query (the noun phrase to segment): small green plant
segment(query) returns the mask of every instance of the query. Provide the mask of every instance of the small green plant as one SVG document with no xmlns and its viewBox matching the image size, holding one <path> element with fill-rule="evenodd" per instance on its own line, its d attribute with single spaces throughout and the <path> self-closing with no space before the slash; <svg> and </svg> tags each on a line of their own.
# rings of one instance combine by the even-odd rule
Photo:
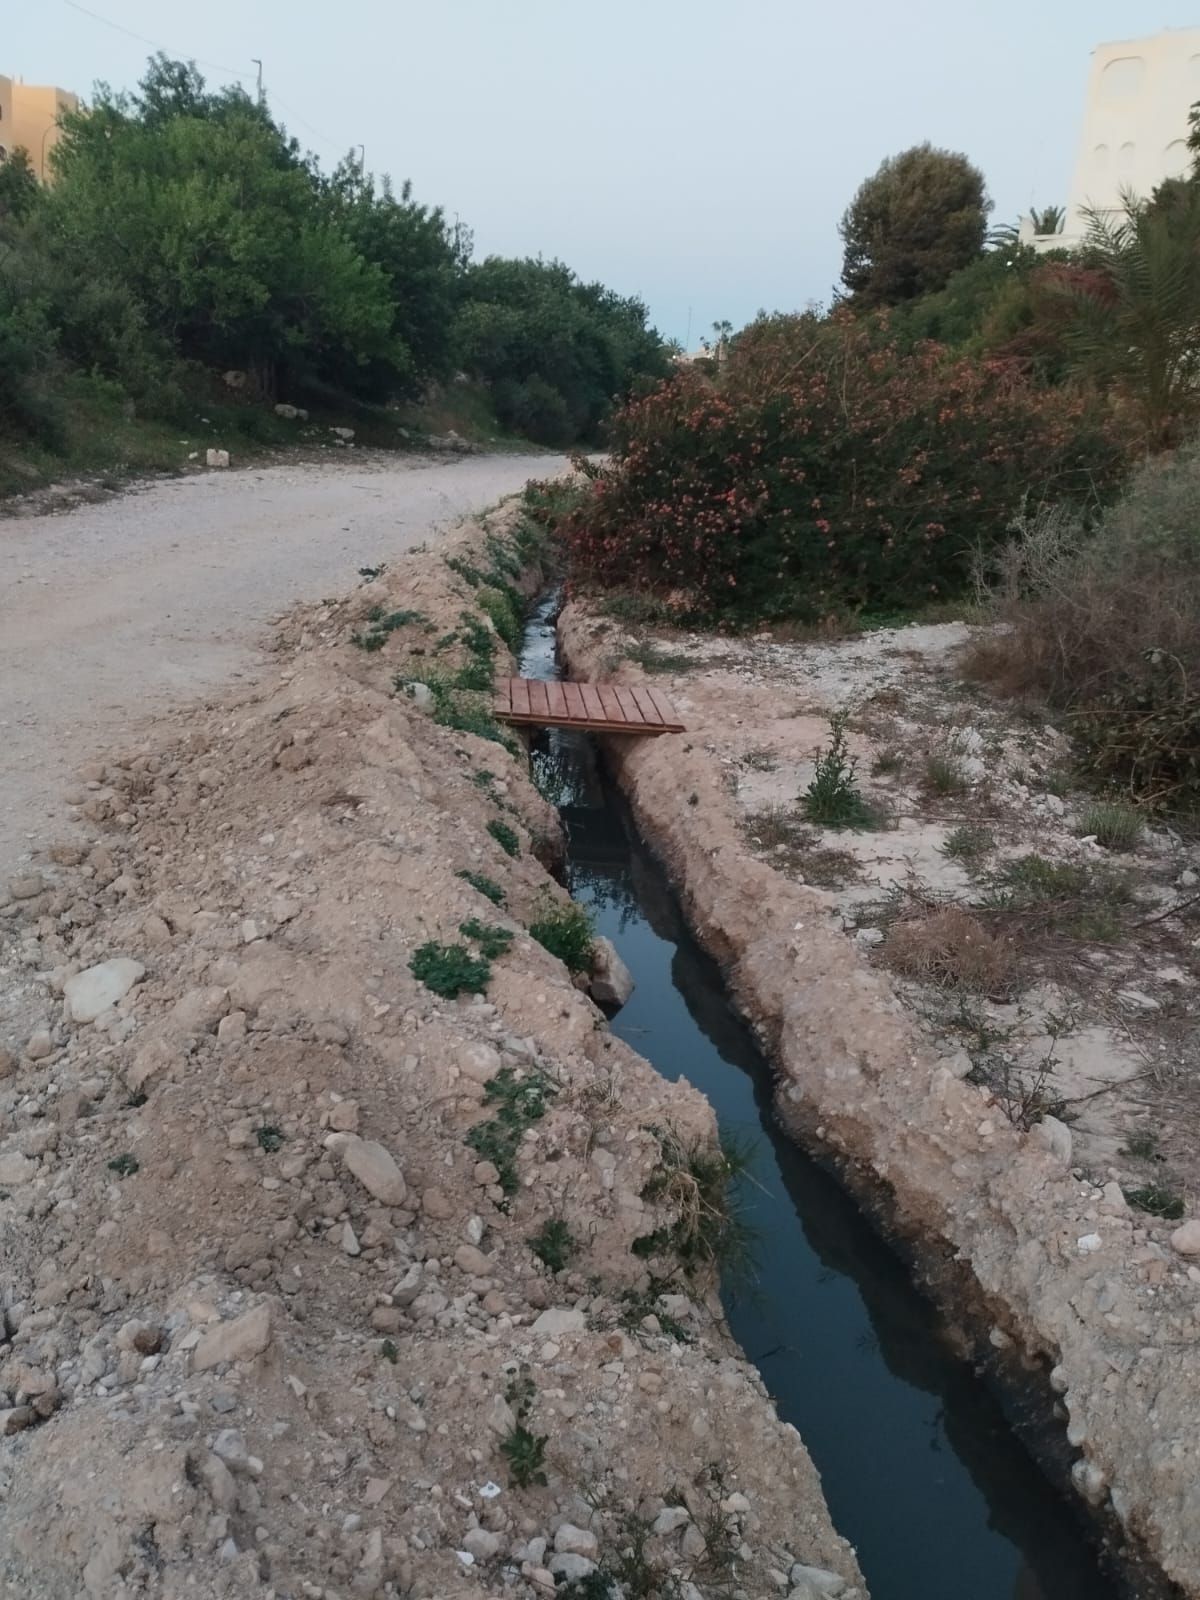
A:
<svg viewBox="0 0 1200 1600">
<path fill-rule="evenodd" d="M 380 1352 L 382 1358 L 394 1365 L 398 1359 L 398 1348 L 394 1341 L 390 1338 L 386 1338 L 382 1341 Z"/>
<path fill-rule="evenodd" d="M 469 870 L 461 870 L 455 875 L 470 884 L 478 892 L 497 906 L 504 906 L 506 899 L 505 890 L 493 880 L 485 875 Z"/>
<path fill-rule="evenodd" d="M 430 940 L 420 946 L 409 961 L 410 972 L 436 994 L 445 998 L 453 998 L 462 993 L 485 993 L 491 974 L 490 962 L 484 957 L 475 958 L 464 945 L 449 945 Z"/>
<path fill-rule="evenodd" d="M 1174 1221 L 1181 1219 L 1184 1214 L 1184 1201 L 1181 1195 L 1161 1184 L 1152 1184 L 1123 1191 L 1126 1201 L 1131 1205 L 1144 1212 L 1162 1219 Z"/>
<path fill-rule="evenodd" d="M 529 1241 L 533 1253 L 553 1272 L 562 1271 L 578 1251 L 578 1247 L 566 1222 L 561 1219 L 547 1219 L 541 1228 Z"/>
<path fill-rule="evenodd" d="M 742 758 L 744 765 L 754 770 L 768 773 L 776 771 L 778 765 L 778 758 L 775 752 L 767 746 L 747 751 Z"/>
<path fill-rule="evenodd" d="M 498 1171 L 500 1185 L 506 1195 L 516 1194 L 519 1184 L 516 1156 L 525 1132 L 546 1114 L 549 1099 L 556 1093 L 554 1085 L 540 1071 L 531 1071 L 520 1077 L 512 1067 L 504 1067 L 485 1087 L 485 1101 L 495 1106 L 495 1113 L 489 1120 L 475 1124 L 466 1134 L 466 1142 L 482 1159 L 491 1161 Z"/>
<path fill-rule="evenodd" d="M 962 794 L 969 788 L 969 781 L 960 760 L 951 752 L 946 750 L 935 750 L 926 752 L 923 763 L 922 784 L 929 793 L 942 797 Z"/>
<path fill-rule="evenodd" d="M 574 972 L 586 971 L 590 967 L 594 945 L 594 928 L 588 912 L 572 900 L 566 904 L 547 902 L 541 914 L 529 927 L 529 935 Z"/>
<path fill-rule="evenodd" d="M 482 956 L 489 960 L 497 959 L 507 953 L 515 936 L 511 930 L 499 925 L 483 923 L 478 918 L 470 918 L 460 924 L 459 931 L 463 936 L 476 942 L 479 946 Z"/>
<path fill-rule="evenodd" d="M 367 615 L 368 628 L 351 636 L 351 642 L 368 653 L 381 650 L 391 633 L 411 623 L 418 622 L 424 623 L 428 620 L 423 613 L 415 610 L 399 610 L 385 614 L 381 607 L 376 607 Z"/>
<path fill-rule="evenodd" d="M 988 828 L 977 824 L 963 824 L 949 831 L 940 852 L 948 858 L 970 864 L 977 861 L 995 847 L 995 837 Z"/>
<path fill-rule="evenodd" d="M 900 772 L 905 764 L 905 758 L 903 752 L 895 746 L 888 746 L 877 752 L 871 764 L 871 771 L 873 776 L 891 776 Z"/>
<path fill-rule="evenodd" d="M 1147 1160 L 1161 1160 L 1159 1135 L 1152 1130 L 1133 1130 L 1127 1134 L 1122 1153 L 1134 1159 Z"/>
<path fill-rule="evenodd" d="M 500 1449 L 508 1462 L 512 1481 L 518 1487 L 545 1486 L 548 1481 L 544 1466 L 548 1436 L 536 1434 L 527 1426 L 536 1392 L 528 1364 L 523 1363 L 507 1384 L 505 1397 L 514 1414 L 515 1424 L 501 1441 Z"/>
<path fill-rule="evenodd" d="M 653 641 L 642 641 L 629 646 L 625 652 L 625 658 L 639 665 L 649 674 L 677 674 L 689 671 L 697 665 L 696 659 L 684 653 L 664 650 Z"/>
<path fill-rule="evenodd" d="M 522 641 L 522 623 L 508 593 L 498 588 L 484 587 L 479 590 L 476 598 L 480 607 L 492 621 L 497 633 L 514 655 L 520 652 Z"/>
<path fill-rule="evenodd" d="M 846 736 L 848 717 L 844 711 L 830 717 L 831 737 L 829 749 L 817 755 L 814 773 L 803 798 L 804 813 L 811 823 L 832 828 L 867 829 L 878 825 L 876 816 L 855 783 L 856 762 L 849 752 Z"/>
<path fill-rule="evenodd" d="M 487 831 L 510 858 L 518 858 L 521 853 L 519 838 L 514 829 L 506 823 L 498 819 L 492 819 L 487 824 Z"/>
<path fill-rule="evenodd" d="M 256 1138 L 259 1146 L 265 1153 L 276 1153 L 285 1143 L 283 1132 L 276 1126 L 266 1125 L 256 1130 Z"/>
<path fill-rule="evenodd" d="M 496 780 L 496 775 L 488 769 L 479 769 L 472 776 L 472 781 L 475 786 L 485 791 L 489 790 Z"/>
<path fill-rule="evenodd" d="M 138 1171 L 140 1164 L 135 1156 L 129 1153 L 122 1153 L 107 1162 L 107 1167 L 118 1175 L 122 1179 L 132 1175 Z"/>
<path fill-rule="evenodd" d="M 1085 808 L 1080 817 L 1078 831 L 1082 836 L 1093 836 L 1102 847 L 1113 851 L 1124 852 L 1132 850 L 1139 843 L 1143 830 L 1142 817 L 1136 808 L 1123 801 L 1098 801 Z"/>
<path fill-rule="evenodd" d="M 463 558 L 451 556 L 445 558 L 445 565 L 463 579 L 472 587 L 478 587 L 482 580 L 482 575 L 478 568 Z"/>
<path fill-rule="evenodd" d="M 644 1289 L 628 1287 L 621 1293 L 621 1323 L 629 1332 L 647 1332 L 641 1326 L 648 1316 L 654 1316 L 663 1335 L 682 1343 L 692 1342 L 693 1336 L 680 1321 L 667 1312 L 658 1302 L 664 1292 L 672 1292 L 672 1280 L 649 1273 L 649 1287 Z"/>
<path fill-rule="evenodd" d="M 369 565 L 358 568 L 358 575 L 366 582 L 376 580 L 387 571 L 387 564 L 382 562 L 373 566 Z"/>
</svg>

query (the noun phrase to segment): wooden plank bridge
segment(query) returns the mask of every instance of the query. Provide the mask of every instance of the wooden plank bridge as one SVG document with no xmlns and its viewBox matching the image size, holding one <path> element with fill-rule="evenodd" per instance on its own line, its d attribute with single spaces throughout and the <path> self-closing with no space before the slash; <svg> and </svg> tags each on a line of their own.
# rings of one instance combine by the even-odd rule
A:
<svg viewBox="0 0 1200 1600">
<path fill-rule="evenodd" d="M 610 683 L 555 682 L 518 678 L 506 678 L 497 681 L 493 711 L 497 719 L 511 725 L 562 727 L 602 733 L 654 736 L 687 731 L 664 694 L 643 684 L 621 685 Z"/>
</svg>

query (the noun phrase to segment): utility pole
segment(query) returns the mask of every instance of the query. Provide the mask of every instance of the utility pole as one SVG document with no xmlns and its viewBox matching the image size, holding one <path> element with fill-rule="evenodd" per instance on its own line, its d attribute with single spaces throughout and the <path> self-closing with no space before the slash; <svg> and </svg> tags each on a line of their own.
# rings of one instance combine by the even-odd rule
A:
<svg viewBox="0 0 1200 1600">
<path fill-rule="evenodd" d="M 263 100 L 263 64 L 261 59 L 257 58 L 251 58 L 252 62 L 257 68 L 257 99 L 260 105 Z"/>
<path fill-rule="evenodd" d="M 356 147 L 360 152 L 360 178 L 365 176 L 365 145 L 360 143 Z"/>
</svg>

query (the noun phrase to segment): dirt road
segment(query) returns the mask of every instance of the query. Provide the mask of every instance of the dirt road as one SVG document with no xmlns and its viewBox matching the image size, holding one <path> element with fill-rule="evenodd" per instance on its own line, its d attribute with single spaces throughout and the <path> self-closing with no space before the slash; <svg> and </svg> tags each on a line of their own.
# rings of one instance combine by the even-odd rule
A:
<svg viewBox="0 0 1200 1600">
<path fill-rule="evenodd" d="M 427 462 L 366 454 L 326 465 L 289 465 L 168 481 L 100 505 L 0 525 L 0 879 L 64 827 L 62 791 L 81 762 L 121 742 L 143 717 L 235 676 L 251 673 L 262 660 L 263 623 L 292 602 L 344 591 L 357 569 L 419 544 L 435 530 L 558 468 L 557 457 L 503 455 Z"/>
</svg>

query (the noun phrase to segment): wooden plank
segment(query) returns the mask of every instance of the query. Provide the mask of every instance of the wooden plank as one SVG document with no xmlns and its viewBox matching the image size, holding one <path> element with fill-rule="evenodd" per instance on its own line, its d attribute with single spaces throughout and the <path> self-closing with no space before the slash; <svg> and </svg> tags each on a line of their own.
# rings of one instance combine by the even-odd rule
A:
<svg viewBox="0 0 1200 1600">
<path fill-rule="evenodd" d="M 565 721 L 569 720 L 565 695 L 561 683 L 555 682 L 548 682 L 545 687 L 547 696 L 549 713 L 551 720 L 560 725 Z"/>
<path fill-rule="evenodd" d="M 578 684 L 569 681 L 562 684 L 568 714 L 572 720 L 584 724 L 588 722 L 588 714 L 586 705 Z"/>
<path fill-rule="evenodd" d="M 530 716 L 535 718 L 548 719 L 549 715 L 549 710 L 544 683 L 531 679 L 529 686 Z"/>
<path fill-rule="evenodd" d="M 511 681 L 511 702 L 513 713 L 526 717 L 530 715 L 530 704 L 529 685 L 527 681 L 519 678 Z"/>
<path fill-rule="evenodd" d="M 601 696 L 595 684 L 584 683 L 578 686 L 584 703 L 585 713 L 589 722 L 593 724 L 601 724 L 608 720 Z"/>
<path fill-rule="evenodd" d="M 652 728 L 660 728 L 664 725 L 664 721 L 654 703 L 651 693 L 643 685 L 635 685 L 632 689 L 645 723 Z"/>
<path fill-rule="evenodd" d="M 683 725 L 679 716 L 672 704 L 660 690 L 649 689 L 648 691 L 666 726 L 675 731 L 683 731 Z"/>
<path fill-rule="evenodd" d="M 624 720 L 624 715 L 613 685 L 605 683 L 594 686 L 601 701 L 605 718 L 612 722 L 619 722 Z"/>
<path fill-rule="evenodd" d="M 636 729 L 642 724 L 643 718 L 635 697 L 628 687 L 614 684 L 613 689 L 619 703 L 625 721 Z"/>
</svg>

